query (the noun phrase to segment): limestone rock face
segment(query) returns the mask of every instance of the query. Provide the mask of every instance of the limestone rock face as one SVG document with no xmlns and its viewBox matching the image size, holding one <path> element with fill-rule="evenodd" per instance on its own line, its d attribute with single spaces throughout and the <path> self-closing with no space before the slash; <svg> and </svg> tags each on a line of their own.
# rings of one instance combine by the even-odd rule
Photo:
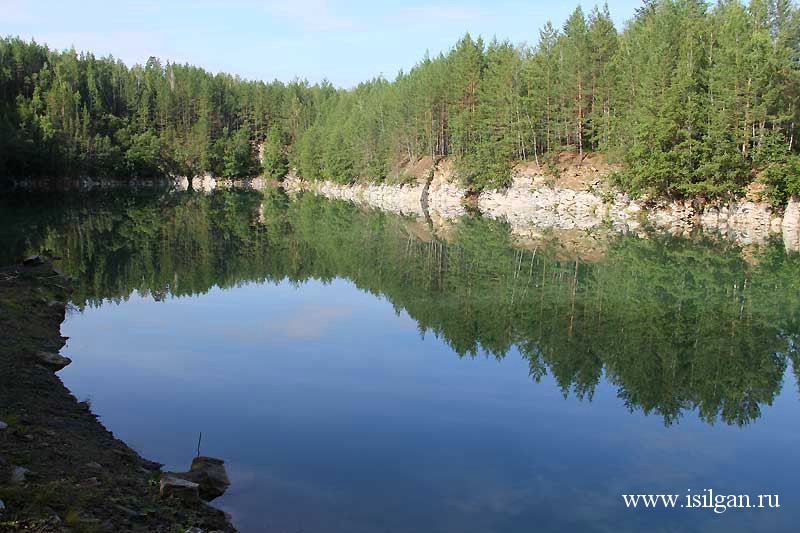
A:
<svg viewBox="0 0 800 533">
<path fill-rule="evenodd" d="M 180 176 L 182 177 L 177 177 L 172 180 L 172 187 L 177 190 L 182 191 L 186 191 L 189 186 L 189 179 L 186 177 Z"/>
<path fill-rule="evenodd" d="M 357 184 L 341 184 L 329 181 L 308 182 L 290 174 L 283 181 L 283 187 L 290 193 L 309 191 L 328 198 L 343 200 L 380 209 L 397 214 L 422 216 L 424 213 L 421 203 L 424 185 L 417 185 Z"/>
<path fill-rule="evenodd" d="M 465 214 L 466 210 L 462 202 L 467 193 L 466 189 L 462 188 L 453 177 L 451 169 L 446 165 L 441 168 L 437 168 L 431 180 L 428 190 L 427 199 L 428 209 L 441 217 L 446 219 L 459 217 Z"/>
<path fill-rule="evenodd" d="M 205 175 L 193 177 L 191 183 L 192 187 L 195 191 L 199 191 L 203 192 L 208 193 L 214 190 L 216 186 L 216 182 L 213 177 L 209 174 L 205 174 Z"/>
<path fill-rule="evenodd" d="M 782 226 L 783 230 L 792 229 L 797 230 L 800 226 L 800 199 L 797 197 L 792 197 L 787 204 L 782 222 Z"/>
<path fill-rule="evenodd" d="M 773 235 L 781 232 L 787 251 L 800 251 L 800 198 L 791 198 L 781 219 L 767 202 L 744 199 L 706 204 L 677 200 L 646 201 L 633 199 L 624 193 L 612 190 L 601 191 L 598 187 L 599 181 L 582 190 L 553 186 L 540 176 L 517 173 L 508 188 L 484 190 L 475 199 L 476 206 L 484 217 L 507 220 L 514 234 L 528 234 L 532 229 L 585 230 L 608 225 L 617 233 L 638 233 L 643 224 L 674 235 L 688 235 L 698 228 L 741 245 L 763 243 Z M 346 185 L 325 181 L 307 182 L 291 172 L 281 184 L 288 192 L 311 191 L 322 196 L 340 199 L 434 222 L 451 220 L 468 213 L 464 203 L 467 193 L 456 180 L 451 161 L 443 161 L 435 168 L 427 189 L 423 184 L 411 185 L 359 184 Z"/>
<path fill-rule="evenodd" d="M 607 220 L 616 225 L 636 225 L 634 218 L 640 207 L 634 203 L 625 195 L 620 194 L 609 198 L 604 198 L 597 193 L 535 184 L 531 178 L 526 176 L 515 176 L 509 188 L 484 191 L 479 197 L 478 206 L 481 212 L 488 217 L 507 220 L 513 229 L 532 225 L 539 228 L 564 230 L 593 228 L 602 224 Z"/>
</svg>

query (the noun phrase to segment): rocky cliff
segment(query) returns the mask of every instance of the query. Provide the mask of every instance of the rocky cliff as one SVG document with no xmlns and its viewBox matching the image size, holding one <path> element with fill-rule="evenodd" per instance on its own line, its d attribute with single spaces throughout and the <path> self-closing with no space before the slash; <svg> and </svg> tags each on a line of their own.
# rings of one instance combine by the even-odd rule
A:
<svg viewBox="0 0 800 533">
<path fill-rule="evenodd" d="M 309 191 L 331 198 L 346 200 L 399 214 L 446 220 L 464 215 L 471 204 L 486 217 L 508 220 L 513 233 L 523 236 L 545 229 L 567 230 L 580 229 L 588 230 L 603 225 L 623 233 L 638 232 L 647 226 L 674 234 L 687 234 L 700 230 L 742 245 L 762 243 L 774 235 L 782 234 L 787 251 L 797 251 L 800 247 L 800 202 L 792 198 L 783 213 L 775 211 L 768 203 L 745 198 L 726 202 L 701 203 L 696 202 L 635 199 L 606 185 L 609 168 L 598 168 L 589 163 L 579 168 L 567 165 L 560 171 L 560 179 L 554 179 L 537 166 L 529 165 L 515 167 L 512 183 L 508 188 L 482 191 L 477 197 L 468 198 L 468 191 L 458 183 L 450 161 L 442 160 L 431 168 L 430 178 L 410 184 L 340 184 L 327 181 L 307 181 L 292 173 L 282 183 L 288 192 Z"/>
</svg>

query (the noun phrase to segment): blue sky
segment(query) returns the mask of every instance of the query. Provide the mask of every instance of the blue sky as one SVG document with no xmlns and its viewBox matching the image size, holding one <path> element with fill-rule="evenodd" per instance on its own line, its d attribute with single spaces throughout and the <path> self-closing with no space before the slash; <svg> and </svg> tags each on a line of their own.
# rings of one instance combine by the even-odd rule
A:
<svg viewBox="0 0 800 533">
<path fill-rule="evenodd" d="M 142 63 L 151 55 L 175 62 L 196 64 L 214 72 L 224 71 L 255 79 L 288 81 L 298 76 L 314 82 L 327 78 L 338 86 L 348 87 L 381 74 L 391 79 L 400 68 L 408 70 L 429 50 L 433 54 L 449 49 L 464 32 L 508 39 L 515 43 L 536 43 L 539 29 L 548 19 L 560 27 L 579 1 L 530 0 L 526 1 L 414 0 L 380 2 L 319 0 L 232 0 L 225 2 L 202 0 L 152 0 L 128 1 L 0 0 L 0 34 L 31 38 L 59 49 L 75 46 L 77 50 L 89 50 L 99 55 L 112 54 L 129 64 Z M 608 1 L 611 13 L 619 30 L 632 17 L 641 0 Z M 579 2 L 587 13 L 595 2 Z"/>
</svg>

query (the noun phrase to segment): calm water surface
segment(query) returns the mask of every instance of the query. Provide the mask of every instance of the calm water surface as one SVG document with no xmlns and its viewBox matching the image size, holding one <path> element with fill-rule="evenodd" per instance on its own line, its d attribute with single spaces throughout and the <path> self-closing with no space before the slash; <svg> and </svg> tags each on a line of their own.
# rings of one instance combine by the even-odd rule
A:
<svg viewBox="0 0 800 533">
<path fill-rule="evenodd" d="M 444 228 L 309 196 L 290 199 L 278 192 L 126 193 L 8 195 L 0 202 L 4 261 L 34 251 L 62 256 L 61 266 L 75 277 L 74 308 L 61 328 L 70 339 L 63 352 L 75 361 L 59 374 L 79 399 L 88 398 L 106 426 L 145 456 L 176 470 L 188 467 L 202 431 L 202 453 L 226 459 L 233 487 L 214 503 L 232 514 L 241 531 L 318 532 L 663 531 L 794 531 L 800 518 L 797 451 L 800 441 L 796 341 L 800 327 L 800 260 L 775 245 L 746 250 L 702 240 L 598 236 L 575 233 L 551 236 L 519 246 L 503 223 L 468 217 Z M 701 494 L 705 488 L 726 494 L 779 494 L 780 509 L 627 509 L 621 494 Z"/>
</svg>

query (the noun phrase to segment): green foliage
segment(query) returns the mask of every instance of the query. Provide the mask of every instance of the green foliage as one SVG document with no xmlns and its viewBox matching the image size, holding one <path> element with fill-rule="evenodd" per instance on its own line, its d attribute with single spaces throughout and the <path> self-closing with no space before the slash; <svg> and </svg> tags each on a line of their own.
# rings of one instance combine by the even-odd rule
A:
<svg viewBox="0 0 800 533">
<path fill-rule="evenodd" d="M 789 196 L 800 196 L 800 156 L 794 155 L 788 159 L 786 163 L 773 163 L 768 166 L 764 172 L 764 181 L 767 186 L 767 198 L 772 205 L 777 207 L 785 204 Z"/>
<path fill-rule="evenodd" d="M 273 124 L 269 130 L 263 147 L 261 164 L 263 170 L 266 175 L 275 179 L 280 179 L 288 172 L 288 160 L 286 154 L 286 140 L 281 127 L 277 124 Z"/>
<path fill-rule="evenodd" d="M 315 179 L 321 176 L 322 168 L 322 159 L 320 150 L 322 138 L 319 128 L 311 126 L 297 143 L 293 152 L 293 156 L 294 162 L 301 174 L 308 179 Z"/>
<path fill-rule="evenodd" d="M 222 174 L 226 177 L 231 178 L 240 178 L 249 176 L 256 172 L 257 165 L 250 142 L 249 132 L 243 128 L 236 131 L 233 135 L 228 138 L 224 151 L 223 160 L 224 165 Z"/>
<path fill-rule="evenodd" d="M 795 26 L 799 20 L 797 10 L 791 7 L 776 19 L 770 20 L 760 11 L 762 7 L 770 11 L 774 2 L 753 1 L 749 10 L 737 0 L 721 2 L 709 11 L 705 3 L 694 0 L 662 0 L 643 7 L 620 37 L 620 52 L 615 59 L 620 81 L 616 100 L 618 111 L 611 125 L 620 137 L 611 144 L 627 165 L 620 182 L 632 191 L 683 196 L 738 193 L 753 179 L 755 167 L 776 163 L 785 166 L 790 152 L 798 152 L 789 139 L 794 133 L 798 108 L 797 99 L 798 67 L 792 56 L 800 35 L 782 36 L 782 26 Z M 768 149 L 770 137 L 781 136 L 783 152 Z"/>
<path fill-rule="evenodd" d="M 125 163 L 128 175 L 136 177 L 149 177 L 161 175 L 161 170 L 159 166 L 161 162 L 161 145 L 160 140 L 151 129 L 141 134 L 136 134 L 131 137 L 130 142 L 130 146 L 125 154 Z"/>
<path fill-rule="evenodd" d="M 344 132 L 340 129 L 336 129 L 326 137 L 323 145 L 322 176 L 327 179 L 342 183 L 350 183 L 354 181 L 355 177 L 355 162 L 352 157 L 351 148 L 348 144 L 348 140 Z"/>
</svg>

